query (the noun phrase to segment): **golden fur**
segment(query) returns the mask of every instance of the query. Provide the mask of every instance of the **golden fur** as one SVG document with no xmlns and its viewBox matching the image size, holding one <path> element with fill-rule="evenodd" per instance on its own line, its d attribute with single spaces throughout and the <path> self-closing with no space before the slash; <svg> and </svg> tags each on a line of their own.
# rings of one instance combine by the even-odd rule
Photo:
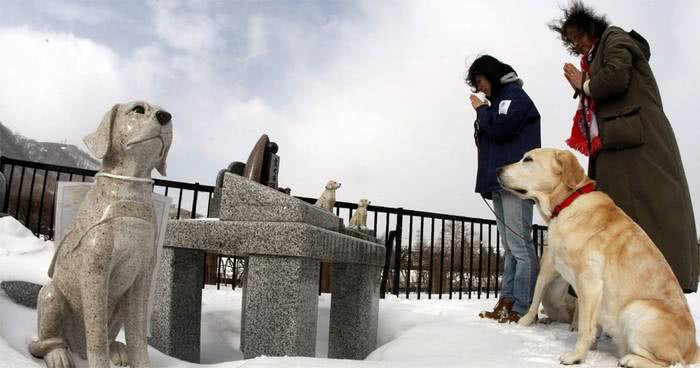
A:
<svg viewBox="0 0 700 368">
<path fill-rule="evenodd" d="M 560 275 L 573 286 L 578 295 L 578 322 L 579 336 L 574 351 L 562 354 L 560 358 L 562 364 L 573 364 L 583 361 L 595 339 L 598 327 L 613 338 L 621 355 L 620 365 L 627 367 L 656 367 L 699 362 L 695 327 L 686 298 L 668 263 L 647 234 L 604 193 L 599 191 L 582 195 L 556 217 L 551 219 L 553 208 L 576 190 L 591 182 L 571 152 L 551 149 L 536 149 L 527 153 L 522 160 L 499 170 L 499 180 L 503 186 L 521 197 L 534 200 L 542 216 L 549 225 L 549 251 L 544 256 L 530 311 L 518 321 L 522 325 L 528 325 L 534 321 L 544 291 L 550 281 Z"/>
</svg>

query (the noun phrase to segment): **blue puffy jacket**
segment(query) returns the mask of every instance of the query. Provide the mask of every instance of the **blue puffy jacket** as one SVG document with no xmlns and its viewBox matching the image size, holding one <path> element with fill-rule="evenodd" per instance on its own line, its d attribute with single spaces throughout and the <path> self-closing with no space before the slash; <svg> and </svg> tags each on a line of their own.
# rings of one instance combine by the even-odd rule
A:
<svg viewBox="0 0 700 368">
<path fill-rule="evenodd" d="M 540 114 L 532 101 L 517 81 L 503 85 L 499 95 L 490 97 L 491 105 L 479 107 L 476 111 L 477 115 L 477 135 L 479 151 L 478 156 L 478 167 L 475 191 L 488 198 L 492 197 L 490 193 L 502 190 L 496 178 L 496 168 L 519 161 L 528 150 L 541 147 L 540 122 Z"/>
</svg>

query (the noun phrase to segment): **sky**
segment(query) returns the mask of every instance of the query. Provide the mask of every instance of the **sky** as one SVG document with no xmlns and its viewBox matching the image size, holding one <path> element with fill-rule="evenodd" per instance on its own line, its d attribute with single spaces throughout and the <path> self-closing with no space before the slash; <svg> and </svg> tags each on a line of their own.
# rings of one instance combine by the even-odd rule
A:
<svg viewBox="0 0 700 368">
<path fill-rule="evenodd" d="M 280 186 L 291 187 L 294 195 L 316 197 L 330 178 L 343 183 L 336 199 L 353 203 L 364 197 L 378 205 L 487 218 L 493 217 L 475 192 L 476 152 L 472 137 L 475 114 L 468 101 L 470 93 L 463 80 L 470 61 L 488 52 L 513 66 L 525 83 L 524 87 L 541 113 L 543 147 L 565 148 L 576 104 L 562 70 L 564 62 L 578 62 L 545 25 L 560 14 L 565 1 L 220 1 L 49 1 L 3 0 L 0 27 L 0 121 L 18 133 L 36 140 L 71 143 L 85 149 L 81 139 L 96 128 L 105 112 L 115 104 L 142 99 L 163 107 L 173 115 L 174 140 L 168 159 L 169 179 L 213 184 L 218 171 L 233 161 L 245 161 L 259 136 L 266 133 L 280 146 Z M 639 32 L 648 39 L 652 50 L 651 64 L 660 87 L 665 110 L 676 133 L 697 214 L 700 201 L 700 170 L 695 86 L 699 85 L 700 27 L 695 18 L 700 12 L 700 1 L 585 1 L 616 25 Z"/>
</svg>

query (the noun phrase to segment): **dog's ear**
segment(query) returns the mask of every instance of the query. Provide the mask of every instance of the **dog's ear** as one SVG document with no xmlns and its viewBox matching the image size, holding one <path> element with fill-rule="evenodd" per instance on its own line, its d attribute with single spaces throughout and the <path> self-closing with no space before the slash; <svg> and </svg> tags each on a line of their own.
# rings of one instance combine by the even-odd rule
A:
<svg viewBox="0 0 700 368">
<path fill-rule="evenodd" d="M 113 123 L 118 112 L 119 104 L 115 104 L 112 109 L 105 114 L 100 124 L 95 132 L 85 137 L 83 140 L 90 152 L 98 159 L 104 158 L 109 150 L 111 143 L 111 134 Z"/>
<path fill-rule="evenodd" d="M 562 181 L 569 189 L 575 189 L 585 178 L 585 174 L 583 169 L 576 158 L 573 153 L 567 150 L 563 150 L 556 153 L 556 159 L 562 170 Z"/>
</svg>

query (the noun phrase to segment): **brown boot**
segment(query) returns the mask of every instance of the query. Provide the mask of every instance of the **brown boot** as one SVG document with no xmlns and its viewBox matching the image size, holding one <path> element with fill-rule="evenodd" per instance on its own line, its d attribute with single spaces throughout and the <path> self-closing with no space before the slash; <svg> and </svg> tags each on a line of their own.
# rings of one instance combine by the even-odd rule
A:
<svg viewBox="0 0 700 368">
<path fill-rule="evenodd" d="M 498 302 L 492 311 L 483 311 L 479 313 L 479 317 L 491 319 L 498 320 L 508 315 L 512 309 L 514 303 L 512 299 L 506 298 L 500 298 Z"/>
<path fill-rule="evenodd" d="M 497 321 L 500 323 L 517 323 L 521 317 L 518 313 L 514 311 L 511 311 L 507 313 L 508 314 L 503 316 Z"/>
</svg>

